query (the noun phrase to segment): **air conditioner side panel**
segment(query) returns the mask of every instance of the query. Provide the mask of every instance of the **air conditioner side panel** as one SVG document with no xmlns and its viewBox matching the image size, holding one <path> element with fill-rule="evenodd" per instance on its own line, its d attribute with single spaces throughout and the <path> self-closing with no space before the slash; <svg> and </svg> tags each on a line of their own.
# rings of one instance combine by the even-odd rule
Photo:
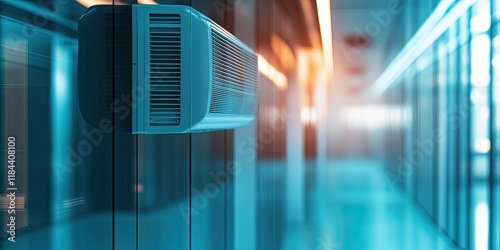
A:
<svg viewBox="0 0 500 250">
<path fill-rule="evenodd" d="M 210 57 L 210 105 L 208 113 L 201 122 L 192 127 L 192 132 L 201 132 L 215 130 L 233 129 L 244 126 L 252 122 L 255 116 L 258 99 L 258 72 L 257 57 L 252 49 L 228 32 L 209 19 L 204 17 L 209 27 Z"/>
<path fill-rule="evenodd" d="M 209 113 L 212 84 L 212 65 L 211 61 L 212 55 L 212 44 L 209 25 L 202 16 L 192 11 L 192 27 L 191 25 L 192 35 L 191 50 L 192 52 L 190 62 L 192 69 L 192 91 L 191 95 L 192 109 L 192 123 L 191 127 L 193 128 L 203 121 Z"/>
<path fill-rule="evenodd" d="M 96 129 L 101 130 L 102 124 L 112 121 L 116 117 L 115 130 L 129 132 L 131 128 L 131 119 L 129 106 L 124 100 L 122 94 L 127 96 L 131 86 L 131 36 L 131 25 L 132 19 L 130 6 L 117 6 L 97 5 L 88 9 L 86 13 L 81 17 L 78 24 L 79 38 L 78 48 L 79 52 L 78 63 L 78 96 L 79 108 L 84 119 Z M 120 34 L 113 37 L 113 33 Z"/>
<path fill-rule="evenodd" d="M 143 18 L 144 13 L 133 6 L 132 9 L 132 73 L 132 92 L 137 91 L 140 88 L 144 88 L 140 83 L 139 79 L 144 79 L 145 71 L 140 69 L 140 65 L 144 60 L 144 55 L 139 46 L 144 46 L 145 44 L 144 40 L 139 38 L 145 37 L 144 29 L 139 26 L 138 18 Z M 132 133 L 144 133 L 146 130 L 146 126 L 143 118 L 145 114 L 144 106 L 140 104 L 140 102 L 133 93 L 131 93 L 132 98 Z"/>
</svg>

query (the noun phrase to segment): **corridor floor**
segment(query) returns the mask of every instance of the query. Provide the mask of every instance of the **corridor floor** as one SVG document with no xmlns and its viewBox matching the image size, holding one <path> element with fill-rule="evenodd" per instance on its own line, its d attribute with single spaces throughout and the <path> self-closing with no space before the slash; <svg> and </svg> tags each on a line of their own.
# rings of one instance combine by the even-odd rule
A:
<svg viewBox="0 0 500 250">
<path fill-rule="evenodd" d="M 344 250 L 410 250 L 459 249 L 453 243 L 449 241 L 446 235 L 438 230 L 422 212 L 414 206 L 407 196 L 391 183 L 380 166 L 369 161 L 338 161 L 330 162 L 327 168 L 317 170 L 324 172 L 317 175 L 319 186 L 323 186 L 311 195 L 314 201 L 313 206 L 307 209 L 309 216 L 309 222 L 302 226 L 297 225 L 289 227 L 287 235 L 281 249 Z"/>
</svg>

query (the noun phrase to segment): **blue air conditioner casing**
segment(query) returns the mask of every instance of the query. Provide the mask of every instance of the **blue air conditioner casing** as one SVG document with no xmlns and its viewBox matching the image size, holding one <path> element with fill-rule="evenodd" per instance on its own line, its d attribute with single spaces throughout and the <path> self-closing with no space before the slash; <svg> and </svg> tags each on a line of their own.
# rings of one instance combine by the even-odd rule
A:
<svg viewBox="0 0 500 250">
<path fill-rule="evenodd" d="M 258 101 L 258 72 L 257 57 L 252 49 L 205 16 L 191 7 L 176 5 L 133 5 L 120 7 L 115 5 L 114 26 L 110 24 L 109 14 L 114 10 L 109 6 L 94 6 L 80 20 L 79 90 L 80 108 L 85 119 L 99 129 L 102 119 L 109 118 L 114 113 L 115 120 L 123 124 L 117 127 L 130 131 L 135 134 L 157 134 L 186 133 L 217 130 L 233 129 L 247 124 L 254 120 Z M 121 99 L 125 96 L 130 96 L 130 113 L 118 104 L 127 102 Z M 114 65 L 114 71 L 109 73 L 109 65 L 101 61 Z M 95 28 L 98 23 L 105 28 Z M 91 96 L 100 96 L 99 101 Z M 112 83 L 110 88 L 110 79 L 115 79 Z"/>
</svg>

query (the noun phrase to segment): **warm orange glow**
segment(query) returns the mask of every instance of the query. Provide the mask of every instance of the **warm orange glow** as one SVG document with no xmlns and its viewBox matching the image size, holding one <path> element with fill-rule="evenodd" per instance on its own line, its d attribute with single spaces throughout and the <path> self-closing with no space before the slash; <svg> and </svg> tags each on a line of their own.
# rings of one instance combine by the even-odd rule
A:
<svg viewBox="0 0 500 250">
<path fill-rule="evenodd" d="M 150 4 L 152 5 L 159 4 L 153 0 L 138 0 L 138 2 L 137 0 L 138 4 Z"/>
<path fill-rule="evenodd" d="M 307 50 L 303 49 L 299 49 L 297 54 L 298 64 L 298 69 L 297 69 L 299 84 L 303 85 L 307 84 L 308 79 L 309 67 L 309 63 Z"/>
<path fill-rule="evenodd" d="M 333 47 L 332 26 L 332 22 L 331 11 L 330 0 L 317 0 L 317 6 L 318 16 L 320 28 L 321 37 L 322 41 L 323 57 L 325 68 L 327 75 L 327 79 L 333 79 L 333 70 L 334 66 L 333 59 Z"/>
<path fill-rule="evenodd" d="M 292 70 L 295 69 L 296 63 L 296 59 L 291 48 L 289 46 L 282 38 L 275 34 L 273 34 L 271 38 L 271 46 L 278 59 L 280 63 L 284 68 L 288 70 Z"/>
<path fill-rule="evenodd" d="M 324 79 L 324 77 L 320 77 L 320 75 L 324 75 L 326 74 L 321 51 L 314 49 L 307 48 L 303 48 L 298 50 L 297 55 L 298 53 L 298 70 L 297 68 L 299 80 L 301 84 L 308 85 L 322 85 L 325 83 L 322 81 L 317 80 L 319 79 Z"/>
<path fill-rule="evenodd" d="M 285 75 L 279 71 L 268 62 L 263 56 L 259 54 L 258 57 L 258 64 L 259 72 L 262 74 L 274 83 L 279 89 L 283 90 L 287 89 L 288 81 Z"/>
<path fill-rule="evenodd" d="M 307 106 L 323 104 L 325 102 L 327 90 L 326 84 L 327 80 L 327 75 L 325 71 L 322 53 L 321 49 L 305 48 L 301 48 L 297 50 L 298 65 L 297 63 L 298 80 L 301 86 L 302 100 L 302 104 Z M 318 111 L 322 114 L 322 109 L 319 107 Z"/>
<path fill-rule="evenodd" d="M 79 3 L 84 6 L 88 8 L 95 5 L 100 5 L 113 4 L 113 0 L 75 0 Z M 115 4 L 120 3 L 117 1 L 115 1 Z"/>
<path fill-rule="evenodd" d="M 311 39 L 311 43 L 313 48 L 321 48 L 320 35 L 319 31 L 316 26 L 317 22 L 316 17 L 316 12 L 313 7 L 312 1 L 310 0 L 301 0 L 301 8 L 304 15 L 304 19 L 306 20 L 306 24 L 310 39 Z"/>
</svg>

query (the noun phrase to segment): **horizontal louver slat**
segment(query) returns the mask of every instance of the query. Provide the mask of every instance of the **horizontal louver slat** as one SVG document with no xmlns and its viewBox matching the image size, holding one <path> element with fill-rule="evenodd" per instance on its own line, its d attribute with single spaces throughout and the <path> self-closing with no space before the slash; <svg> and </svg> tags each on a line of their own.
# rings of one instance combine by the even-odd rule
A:
<svg viewBox="0 0 500 250">
<path fill-rule="evenodd" d="M 257 57 L 253 54 L 239 47 L 221 34 L 216 30 L 212 28 L 213 60 L 213 75 L 212 98 L 210 108 L 210 113 L 233 114 L 242 115 L 253 114 L 255 109 L 257 85 Z"/>
<path fill-rule="evenodd" d="M 169 25 L 176 24 L 180 25 L 180 15 L 178 14 L 155 14 L 151 13 L 149 17 L 150 17 L 150 24 L 165 24 Z"/>
<path fill-rule="evenodd" d="M 150 126 L 176 126 L 180 124 L 181 114 L 181 69 L 180 65 L 181 61 L 181 30 L 180 25 L 181 19 L 179 14 L 150 14 L 149 19 L 150 24 L 149 33 L 149 61 L 150 65 L 149 70 L 149 80 L 150 84 L 149 97 L 149 122 Z"/>
</svg>

